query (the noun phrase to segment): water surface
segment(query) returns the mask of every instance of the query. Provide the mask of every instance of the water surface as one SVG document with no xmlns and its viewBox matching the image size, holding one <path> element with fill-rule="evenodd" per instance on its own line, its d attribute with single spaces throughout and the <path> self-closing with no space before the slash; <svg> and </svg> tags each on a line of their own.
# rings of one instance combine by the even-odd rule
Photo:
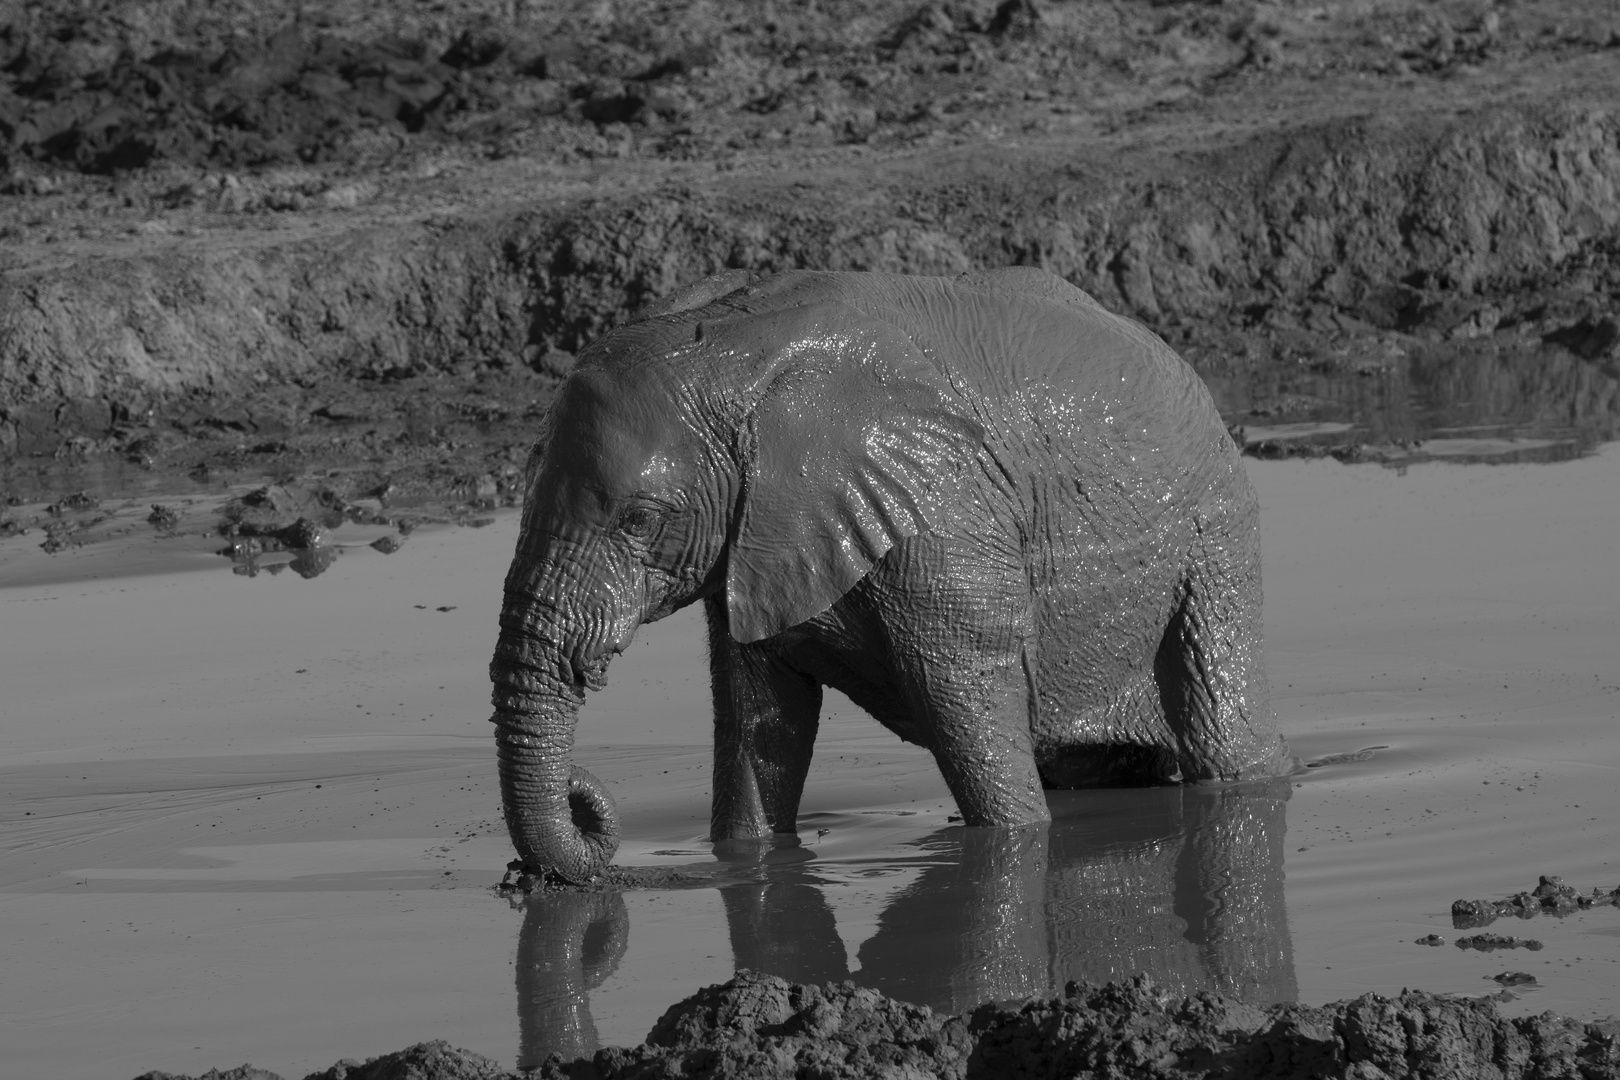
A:
<svg viewBox="0 0 1620 1080">
<path fill-rule="evenodd" d="M 515 518 L 478 530 L 419 531 L 394 555 L 352 549 L 320 577 L 231 575 L 217 556 L 152 548 L 131 553 L 132 576 L 91 550 L 48 556 L 24 541 L 0 549 L 0 995 L 0 1046 L 18 1075 L 125 1077 L 153 1068 L 194 1073 L 247 1061 L 292 1076 L 437 1036 L 515 1065 L 555 1050 L 638 1041 L 669 1003 L 746 965 L 798 979 L 846 979 L 946 1009 L 1144 970 L 1166 986 L 1315 1002 L 1412 986 L 1471 995 L 1498 989 L 1490 975 L 1523 969 L 1539 980 L 1506 1008 L 1590 1017 L 1620 1012 L 1620 909 L 1491 927 L 1544 941 L 1543 951 L 1483 954 L 1452 947 L 1451 900 L 1505 895 L 1558 873 L 1580 888 L 1619 886 L 1620 654 L 1620 447 L 1588 457 L 1553 465 L 1348 467 L 1330 460 L 1249 462 L 1263 504 L 1269 664 L 1283 726 L 1297 754 L 1326 764 L 1271 784 L 1052 794 L 1050 827 L 964 831 L 931 762 L 830 693 L 797 844 L 721 863 L 705 844 L 710 771 L 703 633 L 694 612 L 646 628 L 583 713 L 577 756 L 614 790 L 627 831 L 619 862 L 699 867 L 703 888 L 550 898 L 516 909 L 490 891 L 510 854 L 500 821 L 485 673 Z"/>
</svg>

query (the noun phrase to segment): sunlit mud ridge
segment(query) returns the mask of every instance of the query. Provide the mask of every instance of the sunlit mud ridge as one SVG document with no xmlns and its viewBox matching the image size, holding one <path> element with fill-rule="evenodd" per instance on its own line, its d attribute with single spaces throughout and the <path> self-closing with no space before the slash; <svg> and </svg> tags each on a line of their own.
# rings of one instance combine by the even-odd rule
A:
<svg viewBox="0 0 1620 1080">
<path fill-rule="evenodd" d="M 1620 1076 L 1620 1024 L 1583 1024 L 1550 1014 L 1517 1020 L 1501 1017 L 1492 1001 L 1407 992 L 1394 999 L 1371 994 L 1326 1006 L 1274 1005 L 1266 1010 L 1208 993 L 1185 997 L 1164 993 L 1143 978 L 1100 986 L 1070 985 L 1062 996 L 1011 1003 L 987 1003 L 969 1012 L 947 1016 L 847 984 L 805 985 L 743 971 L 727 983 L 707 988 L 667 1010 L 641 1046 L 604 1048 L 587 1058 L 550 1057 L 526 1075 L 506 1072 L 489 1059 L 439 1043 L 426 1043 L 361 1064 L 346 1061 L 305 1080 L 494 1080 L 525 1075 L 551 1080 L 610 1080 L 659 1077 L 856 1078 L 900 1076 L 1030 1078 L 1085 1076 L 1142 1080 L 1252 1080 L 1338 1076 L 1456 1080 L 1564 1077 L 1598 1080 Z M 271 1080 L 272 1074 L 244 1069 L 206 1074 L 209 1080 Z M 138 1080 L 184 1080 L 165 1073 L 149 1073 Z"/>
</svg>

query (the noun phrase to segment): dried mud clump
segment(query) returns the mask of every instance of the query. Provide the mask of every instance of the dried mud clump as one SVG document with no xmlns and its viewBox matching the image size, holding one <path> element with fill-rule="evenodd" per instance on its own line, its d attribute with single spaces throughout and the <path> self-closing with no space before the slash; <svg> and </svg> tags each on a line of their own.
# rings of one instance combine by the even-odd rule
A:
<svg viewBox="0 0 1620 1080">
<path fill-rule="evenodd" d="M 1144 1080 L 1280 1080 L 1334 1076 L 1387 1080 L 1500 1080 L 1559 1077 L 1605 1080 L 1620 1078 L 1620 1023 L 1583 1024 L 1548 1013 L 1532 1018 L 1504 1019 L 1493 1002 L 1405 991 L 1396 999 L 1370 995 L 1321 1007 L 1277 1004 L 1265 1010 L 1205 992 L 1187 998 L 1160 991 L 1144 978 L 1098 986 L 1069 985 L 1062 997 L 983 1005 L 969 1013 L 947 1017 L 849 984 L 795 985 L 772 976 L 743 972 L 724 984 L 706 988 L 668 1010 L 639 1047 L 600 1049 L 592 1057 L 567 1060 L 554 1054 L 527 1076 L 544 1080 L 620 1080 L 680 1077 L 845 1080 L 904 1077 L 983 1078 L 1087 1077 Z M 484 1057 L 429 1042 L 360 1065 L 346 1061 L 305 1080 L 517 1080 Z M 188 1080 L 154 1072 L 137 1080 Z M 237 1080 L 233 1074 L 206 1074 L 206 1080 Z M 243 1078 L 272 1080 L 256 1070 Z"/>
</svg>

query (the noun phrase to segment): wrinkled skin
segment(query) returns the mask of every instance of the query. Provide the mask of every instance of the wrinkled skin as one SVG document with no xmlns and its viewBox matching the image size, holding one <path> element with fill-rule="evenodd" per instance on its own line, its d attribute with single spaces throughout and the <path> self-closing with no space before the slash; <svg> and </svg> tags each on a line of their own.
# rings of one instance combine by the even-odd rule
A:
<svg viewBox="0 0 1620 1080">
<path fill-rule="evenodd" d="M 702 600 L 708 616 L 716 730 L 711 838 L 727 842 L 792 832 L 817 730 L 822 685 L 837 687 L 898 736 L 930 749 L 968 825 L 1020 825 L 1049 819 L 1042 788 L 1247 778 L 1289 771 L 1262 667 L 1257 503 L 1235 450 L 1198 376 L 1157 338 L 1050 274 L 1021 268 L 949 278 L 793 272 L 750 285 L 740 271 L 705 280 L 589 346 L 564 384 L 532 458 L 521 532 L 506 589 L 492 676 L 505 815 L 524 863 L 582 881 L 602 871 L 618 844 L 613 802 L 597 780 L 569 760 L 578 708 L 640 625 Z"/>
</svg>

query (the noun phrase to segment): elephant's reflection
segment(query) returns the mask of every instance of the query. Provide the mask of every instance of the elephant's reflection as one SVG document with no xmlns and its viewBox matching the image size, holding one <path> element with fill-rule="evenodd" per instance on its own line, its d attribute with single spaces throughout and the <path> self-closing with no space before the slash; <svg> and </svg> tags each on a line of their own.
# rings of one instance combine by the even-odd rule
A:
<svg viewBox="0 0 1620 1080">
<path fill-rule="evenodd" d="M 599 1044 L 589 1005 L 589 991 L 600 985 L 617 967 L 628 945 L 629 914 L 621 892 L 577 893 L 537 893 L 527 898 L 517 952 L 516 979 L 520 1041 L 519 1068 L 536 1068 L 551 1051 L 570 1058 L 591 1054 Z"/>
<path fill-rule="evenodd" d="M 1283 892 L 1283 846 L 1288 780 L 1252 784 L 1048 793 L 1054 821 L 1020 829 L 946 829 L 919 840 L 916 856 L 884 862 L 914 869 L 915 877 L 885 904 L 875 933 L 860 946 L 852 973 L 827 892 L 840 887 L 812 851 L 772 851 L 756 881 L 720 888 L 735 964 L 801 982 L 852 980 L 897 998 L 955 1012 L 982 1002 L 1057 991 L 1069 979 L 1098 982 L 1145 973 L 1163 988 L 1184 994 L 1207 989 L 1265 1005 L 1298 997 Z M 524 1062 L 537 1065 L 547 1051 L 595 1046 L 585 991 L 608 975 L 624 948 L 626 919 L 623 901 L 613 894 L 558 894 L 530 899 L 519 949 L 519 990 Z"/>
<path fill-rule="evenodd" d="M 956 1012 L 983 1001 L 1056 991 L 1069 979 L 1100 982 L 1146 972 L 1159 986 L 1181 993 L 1210 990 L 1266 1004 L 1298 997 L 1283 892 L 1283 841 L 1289 782 L 1280 779 L 1259 784 L 1049 793 L 1054 822 L 1024 829 L 946 829 L 921 841 L 921 872 L 884 907 L 874 935 L 858 948 L 858 970 L 852 973 L 814 862 L 771 875 L 767 882 L 722 889 L 736 964 L 806 983 L 849 978 L 898 998 Z"/>
</svg>

